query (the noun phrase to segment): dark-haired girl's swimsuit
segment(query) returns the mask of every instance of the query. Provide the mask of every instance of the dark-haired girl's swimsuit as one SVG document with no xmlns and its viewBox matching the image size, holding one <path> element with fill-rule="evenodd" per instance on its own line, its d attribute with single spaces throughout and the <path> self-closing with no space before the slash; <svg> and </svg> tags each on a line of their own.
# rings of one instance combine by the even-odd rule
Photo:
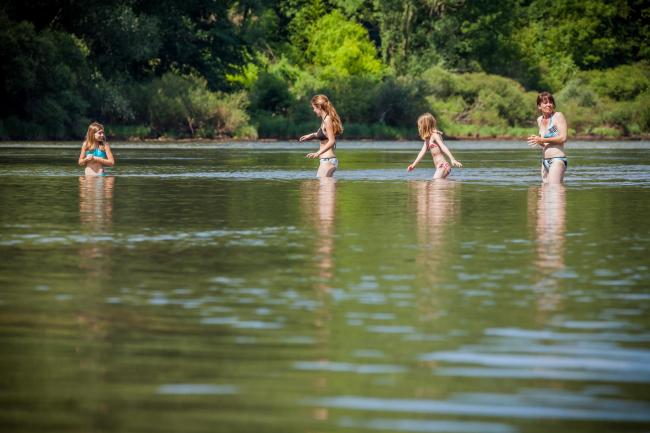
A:
<svg viewBox="0 0 650 433">
<path fill-rule="evenodd" d="M 338 159 L 335 157 L 327 157 L 323 158 L 320 158 L 320 164 L 327 163 L 329 163 L 335 166 L 335 168 L 338 168 Z M 324 130 L 323 129 L 323 123 L 319 128 L 316 133 L 316 138 L 320 141 L 326 140 L 328 138 Z M 336 147 L 336 144 L 334 144 L 333 151 Z"/>
<path fill-rule="evenodd" d="M 555 160 L 560 160 L 565 164 L 565 168 L 569 167 L 568 166 L 568 160 L 566 156 L 561 157 L 542 158 L 542 163 L 544 167 L 547 172 L 549 171 L 551 166 Z M 554 114 L 550 116 L 547 132 L 543 136 L 543 138 L 549 138 L 554 137 L 559 135 L 559 132 L 557 128 L 553 123 L 553 118 Z"/>
</svg>

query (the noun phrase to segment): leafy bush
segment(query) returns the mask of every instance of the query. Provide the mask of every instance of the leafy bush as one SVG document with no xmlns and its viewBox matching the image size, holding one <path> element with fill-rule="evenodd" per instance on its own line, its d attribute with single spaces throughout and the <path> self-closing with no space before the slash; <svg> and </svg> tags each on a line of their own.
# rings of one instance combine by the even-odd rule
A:
<svg viewBox="0 0 650 433">
<path fill-rule="evenodd" d="M 250 91 L 250 107 L 252 111 L 262 110 L 277 114 L 286 112 L 288 108 L 293 102 L 293 98 L 289 90 L 288 85 L 279 75 L 265 71 L 261 71 L 258 76 Z"/>
<path fill-rule="evenodd" d="M 588 86 L 588 80 L 583 77 L 578 76 L 568 82 L 562 90 L 555 95 L 556 103 L 560 106 L 563 102 L 567 102 L 571 101 L 582 107 L 594 107 L 599 104 L 599 96 Z"/>
<path fill-rule="evenodd" d="M 596 135 L 602 137 L 607 137 L 611 138 L 620 136 L 620 132 L 618 129 L 604 126 L 599 126 L 601 127 L 596 127 L 591 130 L 592 135 Z"/>
<path fill-rule="evenodd" d="M 248 98 L 244 92 L 229 94 L 225 94 L 209 91 L 205 80 L 191 76 L 181 76 L 168 72 L 159 79 L 155 79 L 148 85 L 143 87 L 142 91 L 151 95 L 149 100 L 142 98 L 147 103 L 148 122 L 157 134 L 172 133 L 179 131 L 185 135 L 192 137 L 243 136 L 249 137 L 255 135 L 250 128 L 249 116 L 246 110 Z"/>
<path fill-rule="evenodd" d="M 634 103 L 634 111 L 635 115 L 634 119 L 635 123 L 642 131 L 646 133 L 650 132 L 650 91 L 646 91 L 637 98 Z"/>
<path fill-rule="evenodd" d="M 576 134 L 588 134 L 595 121 L 595 110 L 590 107 L 586 107 L 573 100 L 569 100 L 558 107 L 558 111 L 561 111 L 565 116 L 569 129 L 573 129 Z"/>
<path fill-rule="evenodd" d="M 454 74 L 439 67 L 433 67 L 422 74 L 426 87 L 430 94 L 427 100 L 432 109 L 440 115 L 441 127 L 455 123 L 461 123 L 497 127 L 498 131 L 504 131 L 509 127 L 527 127 L 533 124 L 536 114 L 535 94 L 531 92 L 526 92 L 520 84 L 513 80 L 498 76 L 481 73 Z M 478 130 L 458 128 L 459 135 L 476 135 Z M 504 134 L 501 132 L 491 132 L 489 134 Z M 487 129 L 481 128 L 484 134 Z"/>
<path fill-rule="evenodd" d="M 639 95 L 650 89 L 650 65 L 643 63 L 639 63 L 634 65 L 622 65 L 611 69 L 583 72 L 580 74 L 588 84 L 590 88 L 600 96 L 607 97 L 619 101 L 629 101 L 634 99 Z"/>
<path fill-rule="evenodd" d="M 373 117 L 373 121 L 386 124 L 388 126 L 407 126 L 414 125 L 419 115 L 429 110 L 425 95 L 424 81 L 400 77 L 396 78 L 389 76 L 382 82 L 377 91 L 377 95 L 373 105 L 374 110 Z"/>
</svg>

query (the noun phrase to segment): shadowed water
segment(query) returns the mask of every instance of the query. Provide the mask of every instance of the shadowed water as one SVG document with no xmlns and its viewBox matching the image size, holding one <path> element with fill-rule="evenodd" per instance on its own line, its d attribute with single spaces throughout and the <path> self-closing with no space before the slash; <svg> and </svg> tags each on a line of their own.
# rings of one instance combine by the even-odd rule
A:
<svg viewBox="0 0 650 433">
<path fill-rule="evenodd" d="M 15 432 L 173 432 L 350 432 L 365 431 L 494 433 L 537 432 L 650 431 L 650 261 L 650 143 L 572 143 L 565 186 L 539 186 L 539 154 L 519 142 L 448 142 L 464 169 L 454 169 L 449 181 L 429 181 L 434 171 L 425 159 L 412 174 L 405 171 L 421 144 L 342 142 L 336 152 L 341 164 L 335 179 L 315 180 L 317 162 L 303 158 L 309 146 L 282 142 L 162 145 L 115 143 L 117 165 L 108 177 L 84 178 L 76 164 L 78 144 L 31 143 L 0 145 L 0 371 L 0 429 Z"/>
</svg>

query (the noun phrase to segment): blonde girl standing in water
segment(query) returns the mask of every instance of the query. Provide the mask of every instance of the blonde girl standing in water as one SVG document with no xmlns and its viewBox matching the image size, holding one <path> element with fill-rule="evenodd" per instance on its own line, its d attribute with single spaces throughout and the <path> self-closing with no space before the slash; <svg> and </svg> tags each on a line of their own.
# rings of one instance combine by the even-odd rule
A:
<svg viewBox="0 0 650 433">
<path fill-rule="evenodd" d="M 413 171 L 417 165 L 425 155 L 427 150 L 429 150 L 436 170 L 432 179 L 445 179 L 451 172 L 451 166 L 458 167 L 462 167 L 461 163 L 455 159 L 442 140 L 442 132 L 436 129 L 437 122 L 431 113 L 425 113 L 419 117 L 417 122 L 419 134 L 424 141 L 423 145 L 419 153 L 414 162 L 407 167 L 407 171 Z M 450 159 L 451 165 L 445 158 L 445 154 Z"/>
<path fill-rule="evenodd" d="M 104 127 L 96 122 L 92 122 L 89 126 L 87 131 L 86 138 L 82 146 L 78 162 L 79 166 L 85 166 L 85 175 L 89 176 L 94 175 L 104 175 L 104 166 L 113 166 L 115 162 L 110 146 L 105 139 Z"/>
<path fill-rule="evenodd" d="M 320 146 L 318 152 L 308 153 L 306 158 L 319 158 L 320 162 L 317 177 L 332 177 L 338 166 L 338 160 L 334 152 L 336 145 L 336 136 L 343 132 L 343 127 L 339 116 L 327 96 L 320 94 L 314 96 L 311 101 L 311 105 L 314 113 L 322 119 L 319 129 L 313 133 L 301 136 L 298 141 L 305 141 L 313 139 L 320 139 Z"/>
</svg>

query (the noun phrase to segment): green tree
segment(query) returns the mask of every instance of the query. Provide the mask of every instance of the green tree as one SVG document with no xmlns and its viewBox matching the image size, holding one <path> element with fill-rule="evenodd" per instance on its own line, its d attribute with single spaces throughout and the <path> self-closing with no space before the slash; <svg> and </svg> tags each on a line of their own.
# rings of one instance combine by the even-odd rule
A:
<svg viewBox="0 0 650 433">
<path fill-rule="evenodd" d="M 313 24 L 308 40 L 307 51 L 305 56 L 316 69 L 316 73 L 321 77 L 327 80 L 332 80 L 351 76 L 380 78 L 382 71 L 382 65 L 377 56 L 376 48 L 369 38 L 366 29 L 357 23 L 346 19 L 340 12 L 336 11 L 321 17 Z"/>
<path fill-rule="evenodd" d="M 650 15 L 650 7 L 647 2 L 624 0 L 534 0 L 527 6 L 525 17 L 520 30 L 515 33 L 515 38 L 527 62 L 538 66 L 543 76 L 537 86 L 558 90 L 580 70 L 611 67 L 619 64 L 648 59 L 648 28 L 647 19 Z"/>
<path fill-rule="evenodd" d="M 82 42 L 66 33 L 45 29 L 38 32 L 30 22 L 12 22 L 6 14 L 0 11 L 0 75 L 2 82 L 0 89 L 0 118 L 4 124 L 5 134 L 13 138 L 59 139 L 80 135 L 86 121 L 84 115 L 87 109 L 86 96 L 90 77 Z"/>
</svg>

